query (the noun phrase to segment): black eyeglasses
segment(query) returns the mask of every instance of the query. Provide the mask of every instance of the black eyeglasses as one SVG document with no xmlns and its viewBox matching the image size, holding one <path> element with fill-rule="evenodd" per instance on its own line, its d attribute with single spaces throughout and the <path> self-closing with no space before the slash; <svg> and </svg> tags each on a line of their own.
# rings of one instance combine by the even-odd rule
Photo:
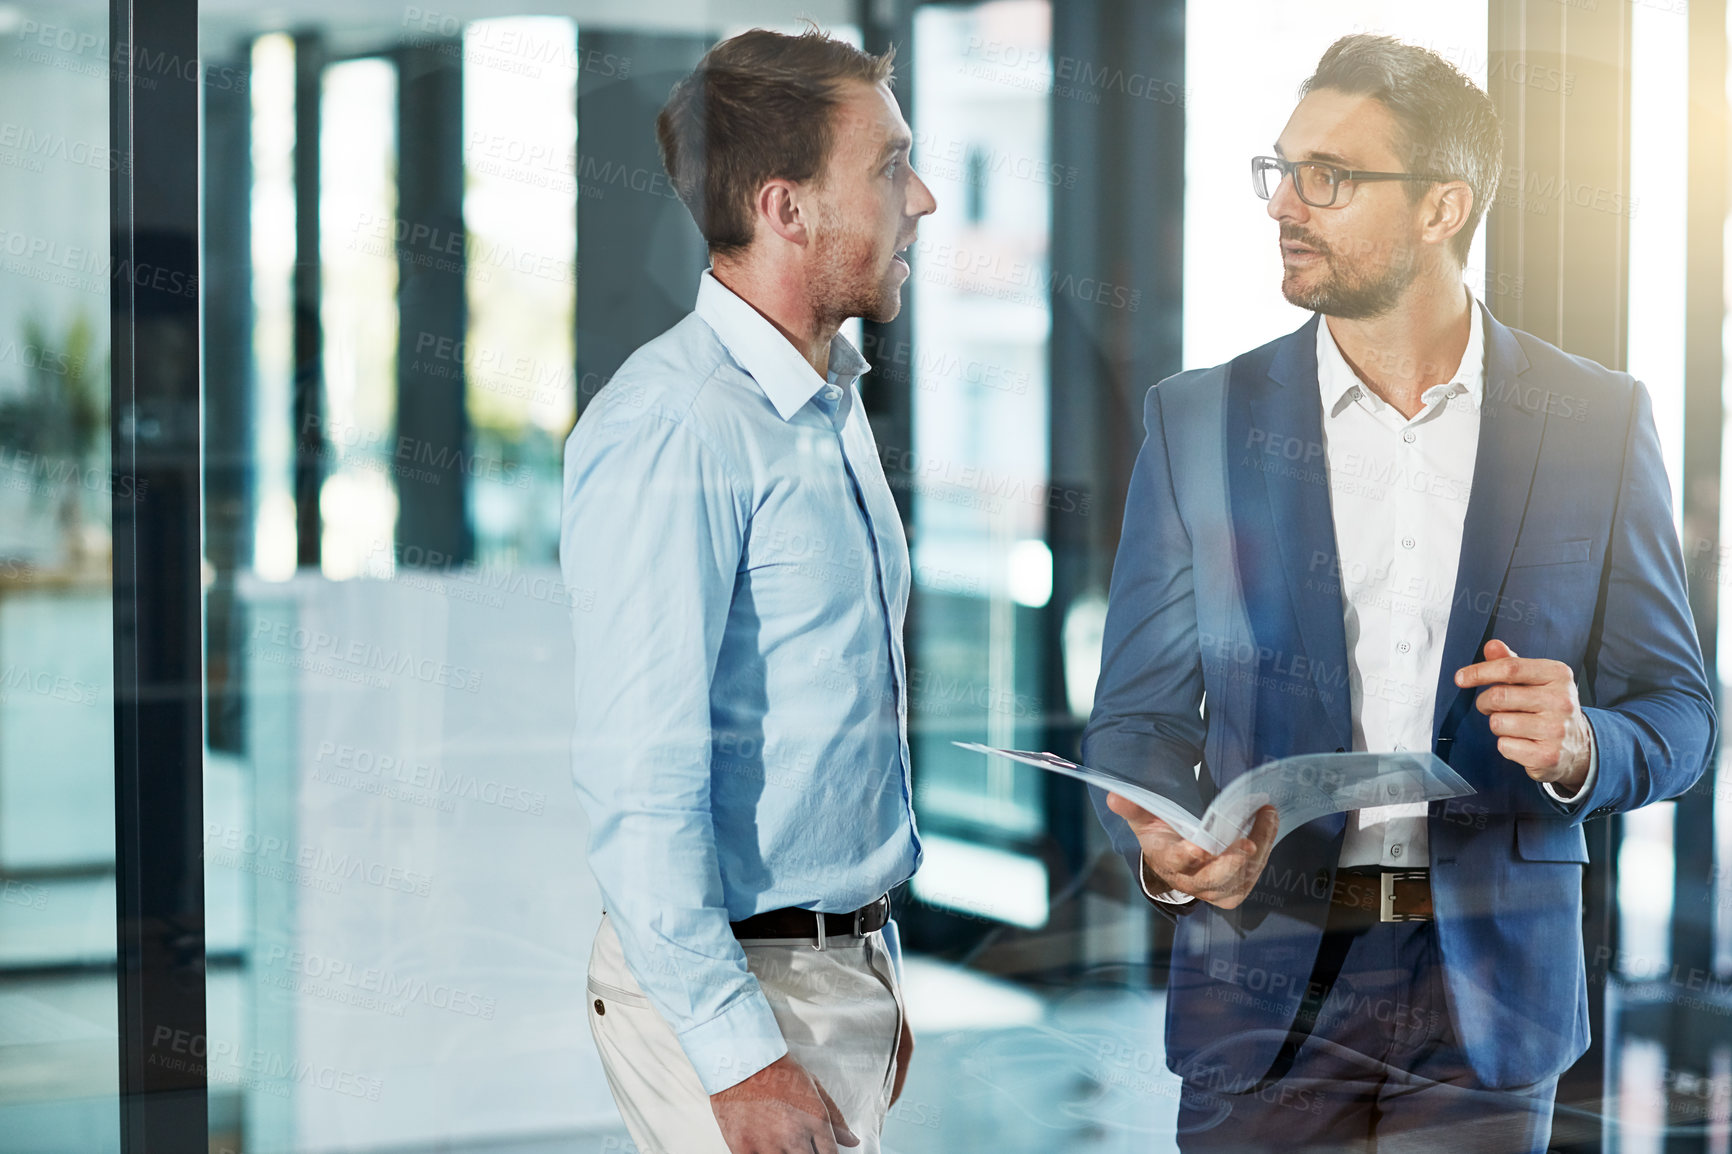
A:
<svg viewBox="0 0 1732 1154">
<path fill-rule="evenodd" d="M 1443 182 L 1454 178 L 1431 174 L 1375 172 L 1349 169 L 1323 162 L 1309 161 L 1294 162 L 1275 156 L 1255 156 L 1251 162 L 1254 193 L 1265 201 L 1272 197 L 1284 177 L 1292 175 L 1295 190 L 1301 201 L 1311 207 L 1326 208 L 1346 204 L 1351 198 L 1354 182 L 1397 181 Z"/>
</svg>

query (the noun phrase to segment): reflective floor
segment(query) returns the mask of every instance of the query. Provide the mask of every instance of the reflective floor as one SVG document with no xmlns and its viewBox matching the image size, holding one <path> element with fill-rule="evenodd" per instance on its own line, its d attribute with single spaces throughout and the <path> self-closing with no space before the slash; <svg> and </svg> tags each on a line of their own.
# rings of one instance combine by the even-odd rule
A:
<svg viewBox="0 0 1732 1154">
<path fill-rule="evenodd" d="M 1160 992 L 1101 988 L 1044 994 L 917 956 L 907 961 L 907 1002 L 920 1039 L 916 1062 L 883 1136 L 885 1154 L 933 1154 L 980 1150 L 1003 1154 L 1151 1154 L 1174 1149 L 1178 1082 L 1165 1068 L 1160 1039 L 1164 999 Z M 101 976 L 0 979 L 0 1150 L 10 1154 L 103 1154 L 115 1150 L 112 978 Z M 1728 1148 L 1726 1087 L 1697 1085 L 1668 1074 L 1659 1047 L 1633 1039 L 1617 1049 L 1619 1128 L 1607 1134 L 1606 1149 L 1635 1154 L 1662 1150 L 1670 1110 L 1675 1135 L 1692 1134 L 1710 1151 Z M 621 1125 L 553 1134 L 370 1149 L 394 1154 L 629 1154 L 636 1149 Z M 240 1095 L 231 1087 L 212 1087 L 212 1154 L 243 1154 Z M 213 1031 L 240 1006 L 240 974 L 232 969 L 212 972 Z"/>
</svg>

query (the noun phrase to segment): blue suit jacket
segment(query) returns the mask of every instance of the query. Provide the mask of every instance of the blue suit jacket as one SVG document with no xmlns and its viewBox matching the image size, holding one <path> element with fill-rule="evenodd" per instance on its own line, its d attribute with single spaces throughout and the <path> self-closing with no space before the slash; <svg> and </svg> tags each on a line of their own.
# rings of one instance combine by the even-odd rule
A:
<svg viewBox="0 0 1732 1154">
<path fill-rule="evenodd" d="M 1641 383 L 1501 325 L 1486 315 L 1486 376 L 1478 454 L 1435 704 L 1436 751 L 1479 792 L 1430 807 L 1432 885 L 1449 1012 L 1476 1072 L 1489 1087 L 1525 1086 L 1564 1070 L 1588 1045 L 1587 995 L 1580 929 L 1585 820 L 1678 795 L 1698 780 L 1713 747 L 1715 715 L 1686 598 L 1684 568 L 1648 396 Z M 1296 332 L 1216 368 L 1177 374 L 1146 394 L 1146 440 L 1134 468 L 1113 576 L 1095 707 L 1082 743 L 1085 763 L 1137 775 L 1200 812 L 1217 788 L 1268 759 L 1351 747 L 1350 694 L 1340 586 L 1323 446 L 1313 320 Z M 1292 1024 L 1315 958 L 1346 822 L 1339 814 L 1295 830 L 1275 850 L 1255 891 L 1233 912 L 1200 903 L 1178 921 L 1168 1000 L 1167 1061 L 1181 1075 L 1233 1093 L 1263 1077 Z M 1573 668 L 1598 749 L 1597 779 L 1579 805 L 1561 806 L 1497 751 L 1485 717 L 1452 679 L 1495 636 L 1526 658 L 1555 658 Z M 1095 796 L 1101 819 L 1133 869 L 1141 856 L 1129 828 Z"/>
</svg>

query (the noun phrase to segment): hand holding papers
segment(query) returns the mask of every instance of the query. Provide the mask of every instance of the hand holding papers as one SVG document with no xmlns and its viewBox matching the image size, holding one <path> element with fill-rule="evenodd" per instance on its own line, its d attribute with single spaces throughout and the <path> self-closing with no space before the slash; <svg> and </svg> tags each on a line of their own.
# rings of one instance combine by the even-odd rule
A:
<svg viewBox="0 0 1732 1154">
<path fill-rule="evenodd" d="M 1411 803 L 1465 796 L 1476 791 L 1431 752 L 1331 753 L 1297 756 L 1273 761 L 1241 775 L 1218 793 L 1203 815 L 1195 815 L 1180 804 L 1122 774 L 1080 765 L 1051 753 L 999 749 L 973 743 L 956 742 L 961 748 L 1006 758 L 1080 780 L 1126 798 L 1165 821 L 1177 834 L 1211 854 L 1220 854 L 1239 838 L 1251 835 L 1259 809 L 1272 806 L 1279 822 L 1274 843 L 1310 820 L 1334 813 L 1372 806 Z"/>
</svg>

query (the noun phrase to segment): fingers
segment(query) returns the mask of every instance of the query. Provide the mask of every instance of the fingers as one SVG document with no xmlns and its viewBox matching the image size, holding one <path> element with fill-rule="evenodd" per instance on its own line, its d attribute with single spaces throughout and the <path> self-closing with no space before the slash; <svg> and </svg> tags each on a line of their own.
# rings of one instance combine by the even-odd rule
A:
<svg viewBox="0 0 1732 1154">
<path fill-rule="evenodd" d="M 1156 830 L 1171 833 L 1171 828 L 1163 819 L 1148 811 L 1122 795 L 1109 792 L 1107 798 L 1108 808 L 1125 819 L 1139 836 L 1146 831 Z"/>
<path fill-rule="evenodd" d="M 900 1097 L 905 1084 L 911 1060 L 915 1047 L 915 1039 L 906 1017 L 904 1017 L 898 1041 L 896 1057 L 897 1066 L 893 1086 L 891 1105 L 893 1106 Z"/>
<path fill-rule="evenodd" d="M 793 1141 L 798 1143 L 803 1136 L 806 1144 L 789 1147 L 798 1154 L 804 1154 L 808 1147 L 813 1154 L 839 1154 L 838 1144 L 841 1140 L 839 1134 L 833 1137 L 829 1127 L 820 1124 L 806 1131 L 804 1135 L 795 1137 Z M 858 1139 L 841 1144 L 851 1146 L 858 1145 Z M 780 1151 L 781 1145 L 774 1148 Z"/>
<path fill-rule="evenodd" d="M 1148 838 L 1140 839 L 1146 856 L 1150 858 L 1154 872 L 1165 878 L 1190 876 L 1205 868 L 1216 858 L 1202 848 L 1182 839 L 1168 830 L 1165 837 L 1158 834 Z"/>
<path fill-rule="evenodd" d="M 1252 838 L 1257 850 L 1252 866 L 1248 870 L 1250 885 L 1254 887 L 1268 861 L 1279 831 L 1279 813 L 1273 806 L 1265 806 L 1258 813 L 1253 829 Z"/>
<path fill-rule="evenodd" d="M 1498 659 L 1506 657 L 1514 658 L 1518 656 L 1508 644 L 1500 639 L 1492 638 L 1485 644 L 1485 656 L 1489 659 Z"/>
<path fill-rule="evenodd" d="M 1251 839 L 1257 849 L 1259 860 L 1265 861 L 1271 851 L 1279 830 L 1279 813 L 1273 805 L 1265 805 L 1256 814 L 1251 835 Z"/>
<path fill-rule="evenodd" d="M 1509 680 L 1505 674 L 1514 670 L 1518 655 L 1505 643 L 1495 638 L 1488 641 L 1484 647 L 1482 661 L 1462 668 L 1457 671 L 1455 679 L 1458 686 L 1463 688 Z"/>
<path fill-rule="evenodd" d="M 834 1135 L 835 1142 L 843 1146 L 852 1147 L 860 1145 L 860 1140 L 849 1128 L 839 1108 L 817 1078 L 813 1076 L 811 1081 L 825 1107 Z M 834 1150 L 832 1145 L 831 1150 L 833 1154 Z"/>
<path fill-rule="evenodd" d="M 1499 684 L 1542 685 L 1573 678 L 1572 671 L 1564 663 L 1547 659 L 1521 659 L 1504 642 L 1494 639 L 1486 643 L 1484 661 L 1463 667 L 1456 672 L 1455 681 L 1458 687 L 1469 688 Z"/>
<path fill-rule="evenodd" d="M 1514 737 L 1501 737 L 1497 743 L 1498 752 L 1504 757 L 1520 765 L 1530 778 L 1536 781 L 1550 780 L 1548 771 L 1555 767 L 1556 757 L 1549 752 L 1549 745 L 1529 739 Z"/>
<path fill-rule="evenodd" d="M 1279 814 L 1273 806 L 1264 806 L 1256 813 L 1249 836 L 1240 839 L 1204 867 L 1182 881 L 1180 888 L 1222 909 L 1236 908 L 1253 890 L 1266 864 L 1278 832 Z"/>
<path fill-rule="evenodd" d="M 1250 829 L 1227 848 L 1217 860 L 1233 858 L 1233 864 L 1241 867 L 1264 857 L 1273 846 L 1279 828 L 1279 813 L 1273 805 L 1266 804 L 1258 809 L 1253 816 Z"/>
<path fill-rule="evenodd" d="M 1129 799 L 1117 793 L 1107 792 L 1107 804 L 1109 809 L 1133 824 L 1158 819 Z"/>
<path fill-rule="evenodd" d="M 1534 713 L 1561 708 L 1567 705 L 1567 699 L 1554 688 L 1519 685 L 1499 684 L 1484 689 L 1479 693 L 1475 702 L 1475 708 L 1488 715 L 1500 712 L 1527 712 Z"/>
<path fill-rule="evenodd" d="M 1279 820 L 1276 809 L 1266 805 L 1257 812 L 1248 836 L 1240 839 L 1219 854 L 1213 854 L 1179 836 L 1167 823 L 1121 795 L 1108 792 L 1107 807 L 1125 819 L 1139 840 L 1149 870 L 1171 888 L 1229 910 L 1239 904 L 1255 885 L 1262 872 L 1278 834 Z"/>
<path fill-rule="evenodd" d="M 1120 795 L 1109 792 L 1107 800 L 1109 809 L 1126 819 L 1150 861 L 1152 870 L 1164 878 L 1171 878 L 1190 873 L 1205 865 L 1214 856 L 1183 838 L 1162 819 Z"/>
<path fill-rule="evenodd" d="M 1538 742 L 1545 741 L 1559 741 L 1564 737 L 1566 728 L 1562 716 L 1556 713 L 1496 712 L 1489 717 L 1488 728 L 1499 737 L 1523 738 Z"/>
<path fill-rule="evenodd" d="M 816 1078 L 790 1056 L 786 1056 L 734 1086 L 711 1096 L 712 1108 L 730 1150 L 740 1154 L 751 1152 L 838 1154 L 838 1146 L 855 1147 L 861 1142 L 847 1125 L 838 1107 Z"/>
<path fill-rule="evenodd" d="M 1560 663 L 1539 659 L 1525 659 L 1506 657 L 1465 666 L 1456 672 L 1455 681 L 1458 687 L 1471 688 L 1496 684 L 1515 684 L 1542 685 L 1557 679 L 1555 667 Z"/>
</svg>

